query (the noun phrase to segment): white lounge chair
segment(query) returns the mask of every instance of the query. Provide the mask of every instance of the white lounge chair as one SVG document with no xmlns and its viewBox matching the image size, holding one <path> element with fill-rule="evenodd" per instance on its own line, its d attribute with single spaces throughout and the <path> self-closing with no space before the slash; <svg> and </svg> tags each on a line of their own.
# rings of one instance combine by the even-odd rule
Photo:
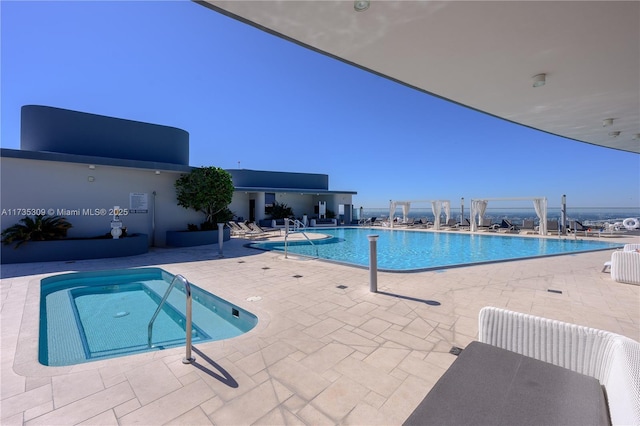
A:
<svg viewBox="0 0 640 426">
<path fill-rule="evenodd" d="M 640 285 L 640 253 L 633 251 L 617 251 L 612 254 L 611 263 L 611 277 L 614 281 L 631 284 Z"/>
<path fill-rule="evenodd" d="M 578 372 L 598 379 L 606 392 L 611 424 L 616 425 L 640 424 L 640 343 L 621 335 L 605 331 L 492 307 L 485 307 L 480 311 L 479 326 L 479 341 Z M 634 255 L 628 252 L 617 252 L 613 254 Z"/>
<path fill-rule="evenodd" d="M 625 244 L 623 248 L 623 251 L 630 252 L 632 252 L 640 250 L 640 244 Z M 602 272 L 606 272 L 606 270 L 611 268 L 612 261 L 605 261 Z"/>
<path fill-rule="evenodd" d="M 513 424 L 591 424 L 640 425 L 640 343 L 624 336 L 606 331 L 492 307 L 485 307 L 479 312 L 479 340 L 470 342 L 405 422 L 404 426 L 440 425 Z"/>
</svg>

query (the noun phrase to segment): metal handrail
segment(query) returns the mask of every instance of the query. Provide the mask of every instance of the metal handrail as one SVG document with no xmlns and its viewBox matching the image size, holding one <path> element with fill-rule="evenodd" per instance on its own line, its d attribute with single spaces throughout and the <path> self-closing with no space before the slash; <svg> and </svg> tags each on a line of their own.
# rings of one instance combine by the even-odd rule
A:
<svg viewBox="0 0 640 426">
<path fill-rule="evenodd" d="M 194 362 L 195 360 L 191 353 L 192 333 L 192 296 L 190 283 L 183 276 L 178 274 L 172 280 L 162 299 L 152 317 L 148 325 L 148 346 L 152 348 L 152 334 L 154 322 L 167 299 L 177 280 L 180 280 L 184 285 L 186 297 L 186 310 L 185 314 L 186 322 L 185 326 L 186 336 L 186 350 L 185 357 L 182 361 L 185 365 Z"/>
<path fill-rule="evenodd" d="M 305 229 L 305 225 L 297 219 L 293 220 L 291 219 L 285 218 L 285 237 L 284 241 L 285 245 L 285 258 L 287 258 L 288 250 L 288 241 L 289 229 L 288 225 L 289 221 L 294 223 L 294 232 L 298 232 L 302 234 L 307 240 L 315 249 L 316 253 L 316 257 L 319 257 L 318 249 L 313 242 L 307 235 L 304 231 L 299 229 Z"/>
</svg>

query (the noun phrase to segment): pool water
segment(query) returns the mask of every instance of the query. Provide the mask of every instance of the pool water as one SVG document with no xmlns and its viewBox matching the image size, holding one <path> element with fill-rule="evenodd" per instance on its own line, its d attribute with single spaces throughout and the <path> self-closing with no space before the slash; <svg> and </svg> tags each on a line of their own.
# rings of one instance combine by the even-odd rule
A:
<svg viewBox="0 0 640 426">
<path fill-rule="evenodd" d="M 418 231 L 362 228 L 326 228 L 319 230 L 306 229 L 305 234 L 317 233 L 324 234 L 329 238 L 321 240 L 313 240 L 313 245 L 305 240 L 288 242 L 287 252 L 358 266 L 369 267 L 369 244 L 368 235 L 378 235 L 377 246 L 377 264 L 379 270 L 395 272 L 410 272 L 536 257 L 540 257 L 619 248 L 621 244 L 589 240 L 523 237 L 494 234 L 473 234 L 464 232 L 422 232 Z M 264 242 L 250 244 L 253 248 L 284 251 L 284 242 Z"/>
<path fill-rule="evenodd" d="M 42 365 L 60 366 L 186 345 L 185 322 L 186 298 L 183 285 L 177 282 L 153 324 L 152 345 L 148 346 L 148 324 L 174 276 L 158 268 L 134 269 L 64 274 L 46 278 L 41 281 L 39 360 Z M 191 284 L 192 296 L 192 343 L 233 338 L 249 331 L 257 324 L 257 316 Z"/>
</svg>

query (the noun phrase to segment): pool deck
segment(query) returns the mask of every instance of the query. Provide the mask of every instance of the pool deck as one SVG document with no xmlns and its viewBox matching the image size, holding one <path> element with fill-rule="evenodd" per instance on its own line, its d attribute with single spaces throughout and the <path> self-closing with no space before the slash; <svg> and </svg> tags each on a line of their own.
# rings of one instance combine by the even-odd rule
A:
<svg viewBox="0 0 640 426">
<path fill-rule="evenodd" d="M 143 255 L 124 258 L 62 262 L 1 265 L 1 396 L 0 425 L 75 425 L 178 424 L 201 425 L 290 424 L 401 425 L 452 362 L 451 346 L 464 347 L 478 336 L 477 315 L 483 306 L 495 306 L 611 331 L 640 341 L 640 286 L 614 282 L 602 269 L 612 250 L 413 273 L 378 273 L 378 293 L 369 292 L 369 270 L 297 257 L 245 248 L 246 239 L 234 238 L 225 244 L 220 258 L 217 245 L 171 249 L 156 248 Z M 187 277 L 191 282 L 258 315 L 259 323 L 250 333 L 228 340 L 194 345 L 195 364 L 183 364 L 184 347 L 64 367 L 44 367 L 37 362 L 39 283 L 42 278 L 61 273 L 152 266 Z M 640 243 L 639 236 L 607 238 L 607 242 Z"/>
</svg>

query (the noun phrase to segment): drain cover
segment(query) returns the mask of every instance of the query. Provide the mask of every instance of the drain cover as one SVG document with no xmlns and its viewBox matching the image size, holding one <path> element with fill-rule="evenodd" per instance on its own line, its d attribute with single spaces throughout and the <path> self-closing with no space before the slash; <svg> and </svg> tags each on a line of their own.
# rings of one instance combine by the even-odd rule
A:
<svg viewBox="0 0 640 426">
<path fill-rule="evenodd" d="M 463 350 L 462 348 L 453 346 L 450 350 L 449 353 L 454 355 L 456 356 L 460 355 Z"/>
<path fill-rule="evenodd" d="M 549 289 L 546 291 L 553 293 L 560 294 L 564 293 L 561 290 Z"/>
<path fill-rule="evenodd" d="M 264 267 L 260 269 L 264 270 L 268 270 L 271 268 L 269 267 Z"/>
<path fill-rule="evenodd" d="M 304 276 L 300 275 L 295 275 L 292 277 L 296 278 L 300 278 Z"/>
<path fill-rule="evenodd" d="M 339 285 L 335 287 L 339 289 L 345 289 L 349 287 L 344 285 L 343 285 Z"/>
<path fill-rule="evenodd" d="M 258 296 L 253 296 L 246 298 L 246 301 L 253 302 L 258 301 L 262 299 L 262 297 Z"/>
</svg>

